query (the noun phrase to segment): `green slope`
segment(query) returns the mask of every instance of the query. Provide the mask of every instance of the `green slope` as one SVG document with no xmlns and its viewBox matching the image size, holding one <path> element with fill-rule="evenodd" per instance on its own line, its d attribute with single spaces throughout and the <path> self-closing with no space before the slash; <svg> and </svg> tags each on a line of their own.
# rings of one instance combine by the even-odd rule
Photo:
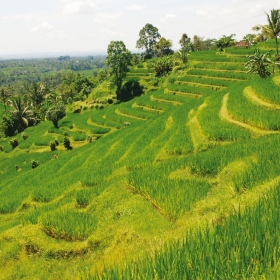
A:
<svg viewBox="0 0 280 280">
<path fill-rule="evenodd" d="M 263 81 L 244 73 L 245 55 L 254 51 L 229 49 L 224 55 L 210 51 L 191 53 L 189 67 L 178 70 L 165 80 L 162 87 L 148 92 L 130 101 L 96 110 L 89 108 L 80 114 L 68 114 L 59 124 L 59 129 L 55 129 L 49 121 L 27 129 L 28 139 L 24 140 L 18 134 L 19 146 L 12 152 L 8 138 L 0 141 L 5 150 L 0 155 L 0 269 L 7 267 L 0 278 L 57 279 L 101 278 L 108 279 L 194 279 L 277 278 L 279 271 L 279 230 L 279 185 L 279 113 L 280 101 L 278 97 L 279 87 L 274 78 Z M 147 82 L 152 78 L 152 70 L 146 65 L 131 70 L 127 78 Z M 65 152 L 62 144 L 65 133 L 69 136 L 73 149 Z M 56 139 L 60 142 L 57 151 L 50 152 L 49 142 Z M 36 169 L 31 168 L 31 160 L 39 161 L 40 165 Z M 89 135 L 95 139 L 91 144 L 86 140 Z"/>
</svg>

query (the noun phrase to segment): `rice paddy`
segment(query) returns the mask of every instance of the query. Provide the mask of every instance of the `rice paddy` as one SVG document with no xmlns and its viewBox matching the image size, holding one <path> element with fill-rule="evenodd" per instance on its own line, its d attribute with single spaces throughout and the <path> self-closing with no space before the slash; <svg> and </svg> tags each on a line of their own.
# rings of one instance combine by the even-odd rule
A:
<svg viewBox="0 0 280 280">
<path fill-rule="evenodd" d="M 80 113 L 69 113 L 59 123 L 59 128 L 55 128 L 51 122 L 46 121 L 27 129 L 28 138 L 24 140 L 21 135 L 16 135 L 20 145 L 13 150 L 8 139 L 0 139 L 0 159 L 0 266 L 4 278 L 53 279 L 137 279 L 276 279 L 280 278 L 279 261 L 279 229 L 280 174 L 279 165 L 280 149 L 278 144 L 280 139 L 279 85 L 275 81 L 275 77 L 263 80 L 245 73 L 244 65 L 247 56 L 252 50 L 229 49 L 224 55 L 212 51 L 192 53 L 189 57 L 189 66 L 163 80 L 160 85 L 129 101 L 106 106 L 102 109 L 88 107 Z M 130 68 L 127 79 L 153 79 L 154 71 L 146 62 Z M 70 139 L 73 150 L 65 150 L 62 144 L 65 134 Z M 245 92 L 248 86 L 258 98 L 252 98 Z M 51 152 L 50 142 L 56 140 L 60 144 Z M 40 164 L 32 169 L 32 160 Z"/>
</svg>

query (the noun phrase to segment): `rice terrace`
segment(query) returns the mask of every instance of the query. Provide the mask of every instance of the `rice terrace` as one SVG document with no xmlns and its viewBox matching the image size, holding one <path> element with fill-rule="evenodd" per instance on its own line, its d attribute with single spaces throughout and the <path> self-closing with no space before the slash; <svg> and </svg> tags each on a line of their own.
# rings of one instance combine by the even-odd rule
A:
<svg viewBox="0 0 280 280">
<path fill-rule="evenodd" d="M 259 25 L 239 43 L 234 38 L 234 34 L 210 41 L 197 36 L 192 39 L 184 33 L 181 38 L 179 51 L 172 50 L 172 42 L 162 37 L 155 26 L 147 23 L 140 31 L 136 46 L 142 53 L 130 53 L 122 41 L 110 41 L 106 56 L 44 58 L 38 59 L 0 59 L 0 68 L 0 279 L 192 279 L 280 279 L 280 58 L 277 39 L 280 34 L 280 10 L 273 9 L 262 16 L 267 19 L 267 25 Z"/>
</svg>

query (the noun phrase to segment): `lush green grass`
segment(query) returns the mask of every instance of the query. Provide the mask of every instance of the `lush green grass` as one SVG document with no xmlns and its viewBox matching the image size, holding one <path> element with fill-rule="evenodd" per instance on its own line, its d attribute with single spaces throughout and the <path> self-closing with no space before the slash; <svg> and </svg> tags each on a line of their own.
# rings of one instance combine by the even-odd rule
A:
<svg viewBox="0 0 280 280">
<path fill-rule="evenodd" d="M 230 88 L 230 93 L 228 103 L 228 109 L 230 114 L 235 118 L 242 121 L 259 127 L 264 129 L 271 130 L 280 130 L 280 113 L 274 109 L 266 108 L 259 105 L 253 103 L 245 97 L 243 92 L 244 88 L 244 84 L 237 84 Z M 242 104 L 242 107 L 239 105 Z"/>
<path fill-rule="evenodd" d="M 128 265 L 124 270 L 112 269 L 108 269 L 101 275 L 96 275 L 88 278 L 95 279 L 186 279 L 248 279 L 252 278 L 259 279 L 263 278 L 268 279 L 278 279 L 279 275 L 279 245 L 280 239 L 277 233 L 280 229 L 279 224 L 280 213 L 279 208 L 280 193 L 278 184 L 275 189 L 264 197 L 261 197 L 258 203 L 254 206 L 247 208 L 244 213 L 240 213 L 238 210 L 232 214 L 225 224 L 222 223 L 206 229 L 188 233 L 183 241 L 172 242 L 163 246 L 163 248 L 156 252 L 153 256 L 149 256 L 138 263 Z"/>
<path fill-rule="evenodd" d="M 222 106 L 222 100 L 226 92 L 227 91 L 223 91 L 209 97 L 205 101 L 207 106 L 201 110 L 198 115 L 198 119 L 202 128 L 204 132 L 207 136 L 209 140 L 213 141 L 234 141 L 248 139 L 251 137 L 250 131 L 246 130 L 235 125 L 229 123 L 221 119 L 220 115 L 220 111 Z"/>
<path fill-rule="evenodd" d="M 227 79 L 231 80 L 230 79 L 244 80 L 248 79 L 248 74 L 244 73 L 232 72 L 225 72 L 212 70 L 198 69 L 192 69 L 188 71 L 188 74 L 193 75 L 197 75 L 207 77 L 218 77 Z"/>
<path fill-rule="evenodd" d="M 21 135 L 14 136 L 19 140 L 19 147 L 13 150 L 8 139 L 1 140 L 0 146 L 4 146 L 4 152 L 0 152 L 0 267 L 4 279 L 35 278 L 68 279 L 90 278 L 97 279 L 241 279 L 276 279 L 279 262 L 279 220 L 279 186 L 272 193 L 266 192 L 279 182 L 280 135 L 257 136 L 254 132 L 221 119 L 220 113 L 224 96 L 229 93 L 227 108 L 233 118 L 271 131 L 277 129 L 280 122 L 277 109 L 268 110 L 251 102 L 243 93 L 244 88 L 251 86 L 259 97 L 272 103 L 279 104 L 278 92 L 280 87 L 270 79 L 264 80 L 244 74 L 245 51 L 230 49 L 223 55 L 212 51 L 191 53 L 189 67 L 174 71 L 169 77 L 159 79 L 155 89 L 129 101 L 113 104 L 97 110 L 88 108 L 79 114 L 70 113 L 60 121 L 58 130 L 48 121 L 27 129 L 28 139 L 23 140 Z M 130 69 L 130 74 L 140 78 L 153 73 L 146 62 Z M 70 139 L 74 149 L 66 151 L 62 144 L 65 133 Z M 58 139 L 59 145 L 56 151 L 50 152 L 49 142 Z M 40 165 L 32 170 L 31 164 L 34 159 Z M 89 135 L 98 138 L 90 143 L 86 140 Z M 265 196 L 257 204 L 259 193 Z M 200 94 L 195 98 L 185 93 Z"/>
</svg>

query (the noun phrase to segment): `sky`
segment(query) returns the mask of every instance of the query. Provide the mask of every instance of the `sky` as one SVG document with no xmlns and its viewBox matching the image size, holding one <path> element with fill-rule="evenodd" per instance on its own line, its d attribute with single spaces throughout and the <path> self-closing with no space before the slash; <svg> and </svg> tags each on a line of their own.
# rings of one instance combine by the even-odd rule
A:
<svg viewBox="0 0 280 280">
<path fill-rule="evenodd" d="M 280 0 L 189 0 L 144 0 L 140 1 L 128 0 L 0 0 L 0 56 L 30 53 L 62 53 L 66 55 L 75 52 L 102 52 L 106 53 L 107 47 L 111 41 L 123 41 L 127 48 L 132 51 L 136 51 L 136 42 L 139 37 L 139 32 L 147 22 L 158 28 L 162 37 L 172 40 L 174 49 L 179 48 L 178 42 L 184 32 L 191 38 L 195 35 L 205 38 L 219 38 L 223 35 L 236 34 L 236 39 L 240 40 L 245 34 L 252 33 L 251 28 L 258 24 L 266 24 L 267 20 L 265 13 L 271 10 L 280 8 Z"/>
</svg>

